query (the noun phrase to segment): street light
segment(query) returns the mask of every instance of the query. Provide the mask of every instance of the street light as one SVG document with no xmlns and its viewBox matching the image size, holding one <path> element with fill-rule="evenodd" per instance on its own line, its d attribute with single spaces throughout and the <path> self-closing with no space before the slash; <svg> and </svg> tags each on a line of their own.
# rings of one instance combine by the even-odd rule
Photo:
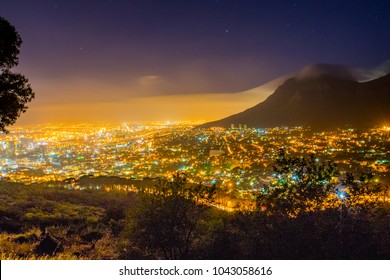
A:
<svg viewBox="0 0 390 280">
<path fill-rule="evenodd" d="M 345 200 L 349 198 L 349 195 L 346 193 L 342 191 L 338 191 L 337 194 L 338 198 L 342 201 L 344 202 Z"/>
<path fill-rule="evenodd" d="M 339 190 L 337 193 L 337 196 L 341 201 L 339 209 L 339 232 L 340 250 L 340 256 L 342 259 L 343 251 L 343 244 L 342 231 L 343 213 L 343 206 L 345 202 L 349 197 L 348 193 L 344 192 L 343 190 Z"/>
</svg>

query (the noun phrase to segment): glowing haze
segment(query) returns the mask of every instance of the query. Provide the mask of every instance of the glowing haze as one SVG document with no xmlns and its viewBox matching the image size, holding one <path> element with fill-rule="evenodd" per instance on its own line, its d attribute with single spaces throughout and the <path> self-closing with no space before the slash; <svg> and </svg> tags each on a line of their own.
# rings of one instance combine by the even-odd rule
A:
<svg viewBox="0 0 390 280">
<path fill-rule="evenodd" d="M 385 1 L 316 1 L 194 0 L 182 1 L 132 0 L 93 1 L 15 0 L 1 3 L 0 16 L 9 20 L 17 29 L 24 41 L 21 52 L 19 71 L 28 77 L 37 96 L 17 124 L 64 121 L 117 121 L 218 119 L 245 109 L 261 101 L 272 92 L 272 88 L 263 87 L 254 91 L 247 91 L 283 75 L 294 72 L 309 64 L 318 63 L 342 64 L 363 67 L 372 67 L 380 64 L 390 58 L 390 4 Z"/>
</svg>

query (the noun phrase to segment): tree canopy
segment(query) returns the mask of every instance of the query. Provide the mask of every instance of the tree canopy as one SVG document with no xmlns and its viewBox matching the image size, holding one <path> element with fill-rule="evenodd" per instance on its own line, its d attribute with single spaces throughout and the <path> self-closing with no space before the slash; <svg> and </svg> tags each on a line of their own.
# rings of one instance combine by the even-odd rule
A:
<svg viewBox="0 0 390 280">
<path fill-rule="evenodd" d="M 293 156 L 289 155 L 285 150 L 281 149 L 275 161 L 275 165 L 273 166 L 275 179 L 268 185 L 264 185 L 261 192 L 257 194 L 257 206 L 268 214 L 275 214 L 288 215 L 294 217 L 302 213 L 306 213 L 327 208 L 332 208 L 338 205 L 342 204 L 352 210 L 367 207 L 371 207 L 377 204 L 381 193 L 385 194 L 388 189 L 373 181 L 374 175 L 371 171 L 364 172 L 357 176 L 347 171 L 342 177 L 334 162 L 321 160 L 312 154 L 307 157 Z"/>
<path fill-rule="evenodd" d="M 18 65 L 19 61 L 18 57 L 22 40 L 15 28 L 4 18 L 0 17 L 0 131 L 7 132 L 6 127 L 14 124 L 18 117 L 27 110 L 26 104 L 34 99 L 34 93 L 27 79 L 22 74 L 14 73 L 9 69 Z"/>
<path fill-rule="evenodd" d="M 192 258 L 194 249 L 200 241 L 202 234 L 200 225 L 202 220 L 206 219 L 207 213 L 209 206 L 214 200 L 216 188 L 202 185 L 189 183 L 184 173 L 177 173 L 172 180 L 161 179 L 155 187 L 140 188 L 138 192 L 139 201 L 134 206 L 128 213 L 126 234 L 131 240 L 135 241 L 145 254 L 150 253 L 147 251 L 158 252 L 164 259 L 183 259 Z"/>
<path fill-rule="evenodd" d="M 270 188 L 268 185 L 263 188 L 263 192 L 259 193 L 257 200 L 258 205 L 266 208 L 268 212 L 275 212 L 286 213 L 294 216 L 303 211 L 311 211 L 322 207 L 322 205 L 333 191 L 335 187 L 335 183 L 331 183 L 332 177 L 338 174 L 335 164 L 330 161 L 321 162 L 312 155 L 308 157 L 294 157 L 288 156 L 284 150 L 280 150 L 274 166 L 275 180 Z"/>
</svg>

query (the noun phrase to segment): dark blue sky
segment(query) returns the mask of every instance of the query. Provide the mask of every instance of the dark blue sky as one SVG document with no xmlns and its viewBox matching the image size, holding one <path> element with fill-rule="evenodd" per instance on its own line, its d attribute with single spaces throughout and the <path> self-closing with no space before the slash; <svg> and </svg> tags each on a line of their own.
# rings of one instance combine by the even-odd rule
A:
<svg viewBox="0 0 390 280">
<path fill-rule="evenodd" d="M 40 102 L 54 102 L 54 98 L 66 103 L 66 98 L 83 100 L 94 99 L 99 101 L 118 100 L 132 96 L 178 94 L 202 92 L 234 92 L 254 87 L 281 75 L 297 70 L 308 64 L 321 62 L 369 67 L 375 66 L 390 58 L 390 1 L 332 0 L 323 1 L 231 0 L 111 0 L 33 0 L 1 0 L 0 15 L 9 20 L 18 30 L 24 41 L 19 68 L 31 81 Z M 58 96 L 52 92 L 61 92 Z"/>
</svg>

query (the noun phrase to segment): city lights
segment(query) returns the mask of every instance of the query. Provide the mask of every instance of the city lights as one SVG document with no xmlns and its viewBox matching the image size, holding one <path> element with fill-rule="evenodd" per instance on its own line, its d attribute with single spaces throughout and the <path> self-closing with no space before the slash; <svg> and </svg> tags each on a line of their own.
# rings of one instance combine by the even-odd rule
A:
<svg viewBox="0 0 390 280">
<path fill-rule="evenodd" d="M 235 188 L 245 194 L 277 179 L 281 185 L 286 179 L 297 183 L 301 178 L 295 173 L 288 178 L 274 178 L 273 163 L 278 150 L 285 147 L 290 153 L 299 155 L 316 154 L 315 160 L 334 160 L 341 170 L 349 171 L 357 168 L 364 170 L 373 170 L 383 182 L 388 182 L 389 156 L 388 133 L 382 128 L 358 131 L 351 129 L 317 132 L 305 127 L 275 128 L 268 129 L 236 128 L 200 129 L 196 128 L 197 123 L 155 123 L 133 124 L 128 123 L 114 124 L 102 123 L 66 125 L 59 124 L 41 125 L 13 129 L 12 133 L 0 135 L 0 159 L 2 168 L 0 172 L 2 179 L 14 182 L 32 183 L 37 182 L 60 181 L 70 178 L 77 178 L 85 175 L 98 176 L 114 176 L 137 179 L 163 177 L 180 170 L 186 173 L 189 178 L 195 182 L 210 182 L 221 187 Z"/>
</svg>

